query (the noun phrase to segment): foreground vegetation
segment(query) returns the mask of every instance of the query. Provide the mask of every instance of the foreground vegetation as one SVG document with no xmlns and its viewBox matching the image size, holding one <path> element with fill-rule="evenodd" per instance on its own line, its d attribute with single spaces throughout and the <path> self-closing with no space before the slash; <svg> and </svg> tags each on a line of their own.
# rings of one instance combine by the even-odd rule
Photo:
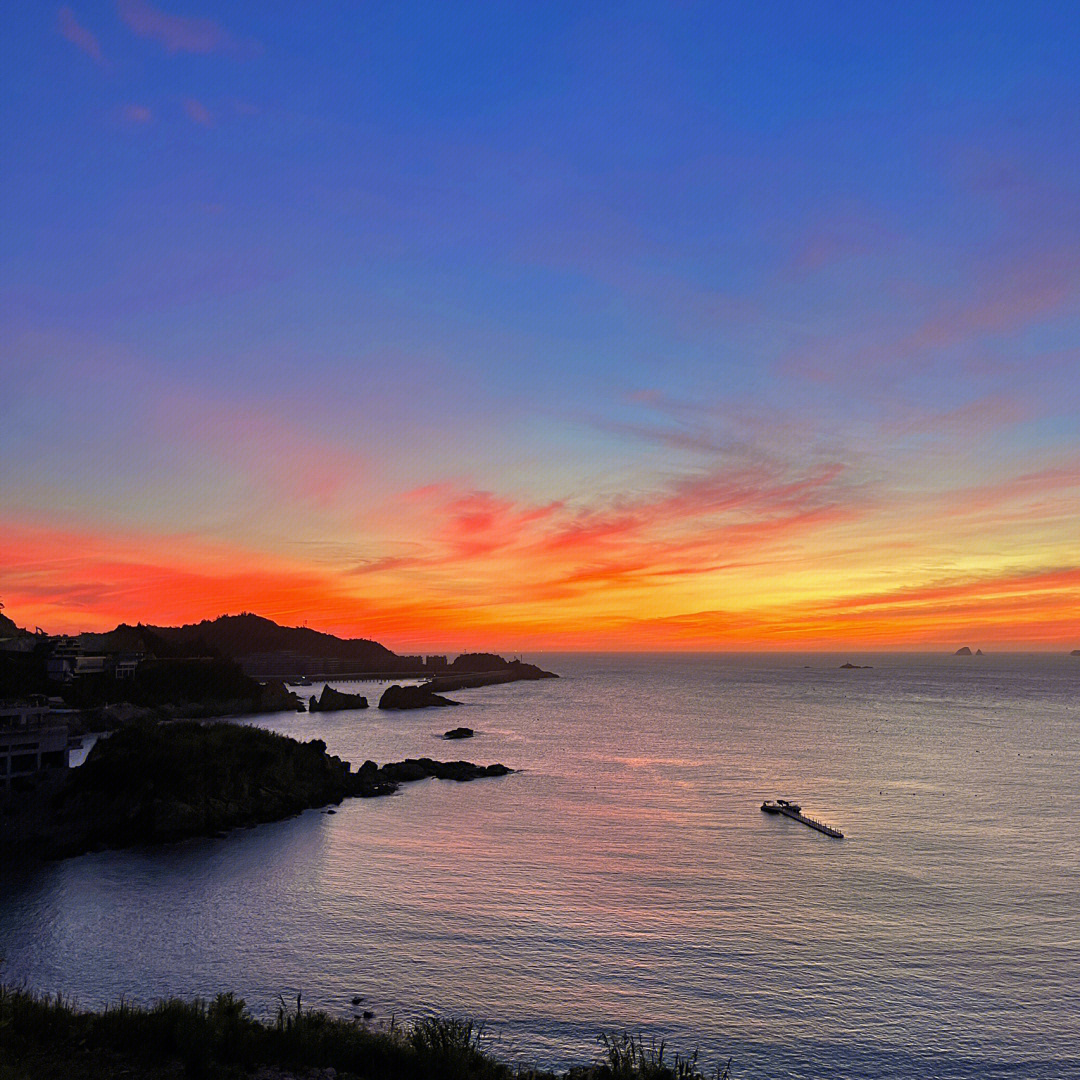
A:
<svg viewBox="0 0 1080 1080">
<path fill-rule="evenodd" d="M 0 986 L 0 1080 L 170 1080 L 189 1077 L 204 1080 L 317 1080 L 419 1080 L 437 1076 L 441 1080 L 543 1080 L 554 1075 L 502 1064 L 485 1048 L 482 1030 L 467 1020 L 433 1018 L 376 1030 L 360 1022 L 332 1018 L 323 1012 L 281 1004 L 273 1022 L 261 1022 L 250 1016 L 243 1001 L 228 993 L 209 1001 L 164 1000 L 147 1009 L 122 1002 L 99 1012 L 82 1012 L 63 999 Z M 664 1045 L 650 1046 L 628 1036 L 601 1038 L 603 1056 L 597 1063 L 569 1070 L 565 1080 L 705 1080 L 695 1057 L 666 1056 Z M 727 1068 L 714 1079 L 727 1080 Z"/>
</svg>

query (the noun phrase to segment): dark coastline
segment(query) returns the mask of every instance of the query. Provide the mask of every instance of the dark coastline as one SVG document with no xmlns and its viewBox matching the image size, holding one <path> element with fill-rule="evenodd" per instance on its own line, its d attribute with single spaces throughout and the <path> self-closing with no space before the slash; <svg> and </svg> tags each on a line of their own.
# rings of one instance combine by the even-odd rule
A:
<svg viewBox="0 0 1080 1080">
<path fill-rule="evenodd" d="M 513 771 L 500 764 L 481 766 L 466 761 L 444 762 L 423 758 L 379 765 L 369 760 L 354 771 L 349 762 L 328 754 L 321 739 L 304 743 L 260 728 L 232 723 L 177 722 L 166 724 L 130 724 L 95 745 L 83 766 L 41 781 L 35 789 L 4 805 L 0 856 L 7 860 L 31 861 L 69 857 L 94 850 L 174 842 L 192 837 L 217 835 L 226 830 L 284 819 L 308 809 L 336 805 L 350 797 L 370 798 L 394 794 L 400 784 L 430 778 L 465 781 L 505 775 Z"/>
</svg>

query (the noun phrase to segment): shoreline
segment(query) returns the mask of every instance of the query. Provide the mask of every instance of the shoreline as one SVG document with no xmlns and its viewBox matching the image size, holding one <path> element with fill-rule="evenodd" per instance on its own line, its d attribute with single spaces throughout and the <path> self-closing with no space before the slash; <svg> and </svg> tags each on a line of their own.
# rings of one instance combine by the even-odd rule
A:
<svg viewBox="0 0 1080 1080">
<path fill-rule="evenodd" d="M 346 797 L 373 798 L 396 794 L 400 785 L 430 778 L 461 782 L 505 776 L 515 771 L 499 763 L 484 766 L 461 760 L 445 762 L 423 757 L 379 765 L 370 759 L 354 770 L 350 763 L 328 753 L 322 740 L 303 742 L 253 725 L 190 720 L 165 723 L 126 725 L 94 745 L 82 766 L 42 779 L 33 790 L 3 804 L 0 855 L 12 862 L 32 863 L 72 857 L 96 850 L 165 844 L 200 836 L 218 836 L 240 827 L 283 820 L 309 810 L 338 806 Z"/>
</svg>

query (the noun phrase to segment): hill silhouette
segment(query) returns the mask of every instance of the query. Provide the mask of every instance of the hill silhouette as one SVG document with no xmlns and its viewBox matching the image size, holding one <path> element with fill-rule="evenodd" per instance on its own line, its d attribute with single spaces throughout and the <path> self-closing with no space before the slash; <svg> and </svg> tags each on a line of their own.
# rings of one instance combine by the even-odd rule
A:
<svg viewBox="0 0 1080 1080">
<path fill-rule="evenodd" d="M 6 616 L 0 610 L 0 639 L 25 636 L 27 632 L 21 628 L 12 620 Z"/>
<path fill-rule="evenodd" d="M 123 624 L 110 634 L 130 640 L 140 632 L 149 645 L 154 638 L 163 643 L 169 651 L 178 650 L 188 655 L 218 655 L 233 659 L 255 653 L 292 652 L 304 655 L 355 661 L 360 668 L 392 668 L 399 658 L 394 652 L 374 641 L 360 638 L 345 639 L 304 627 L 281 626 L 270 619 L 250 613 L 223 615 L 215 619 L 174 627 L 140 625 L 132 627 Z"/>
</svg>

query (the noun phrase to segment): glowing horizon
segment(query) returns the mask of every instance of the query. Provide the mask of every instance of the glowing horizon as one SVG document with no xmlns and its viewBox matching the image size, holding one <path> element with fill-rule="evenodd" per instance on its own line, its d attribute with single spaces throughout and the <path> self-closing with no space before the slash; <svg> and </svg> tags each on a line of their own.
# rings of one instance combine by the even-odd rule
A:
<svg viewBox="0 0 1080 1080">
<path fill-rule="evenodd" d="M 85 2 L 13 13 L 17 94 L 3 102 L 8 230 L 0 273 L 0 600 L 17 624 L 60 632 L 109 629 L 120 621 L 177 624 L 243 610 L 408 651 L 1035 649 L 1080 649 L 1080 189 L 1075 12 L 913 4 L 901 11 L 720 12 L 715 5 L 627 6 L 611 17 L 559 8 L 514 13 L 380 4 L 311 17 L 265 14 L 257 4 Z"/>
</svg>

